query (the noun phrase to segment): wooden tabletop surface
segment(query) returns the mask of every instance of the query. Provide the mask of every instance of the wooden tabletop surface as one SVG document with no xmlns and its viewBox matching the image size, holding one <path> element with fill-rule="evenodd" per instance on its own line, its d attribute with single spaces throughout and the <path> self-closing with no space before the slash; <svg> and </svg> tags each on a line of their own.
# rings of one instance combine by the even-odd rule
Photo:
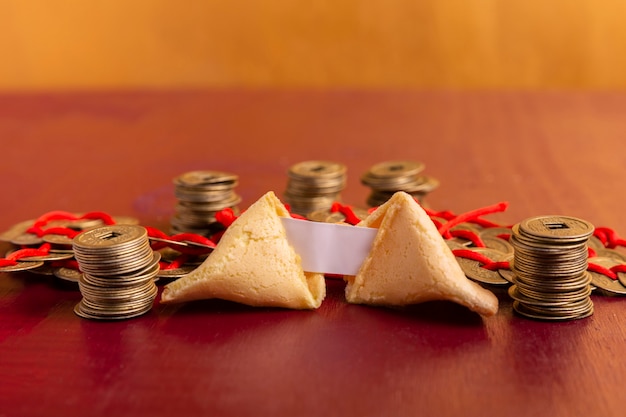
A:
<svg viewBox="0 0 626 417">
<path fill-rule="evenodd" d="M 0 416 L 144 415 L 305 416 L 537 416 L 622 416 L 626 402 L 626 299 L 592 294 L 595 312 L 590 318 L 560 322 L 531 320 L 515 314 L 505 289 L 492 289 L 500 301 L 499 313 L 486 319 L 452 302 L 431 302 L 400 310 L 346 304 L 343 280 L 327 279 L 327 297 L 317 311 L 299 311 L 249 307 L 216 299 L 166 307 L 157 303 L 145 316 L 118 322 L 89 321 L 76 316 L 72 310 L 81 297 L 77 287 L 44 275 L 0 272 Z M 424 161 L 426 173 L 441 183 L 423 202 L 430 208 L 460 213 L 507 200 L 508 210 L 487 217 L 494 222 L 511 225 L 534 215 L 557 214 L 577 217 L 626 235 L 624 179 L 626 175 L 626 93 L 285 92 L 205 91 L 0 95 L 1 180 L 0 231 L 54 209 L 75 212 L 97 211 L 136 217 L 144 225 L 167 229 L 175 204 L 173 177 L 199 168 L 237 173 L 243 209 L 267 191 L 285 192 L 288 168 L 299 161 L 319 159 L 341 162 L 348 167 L 348 185 L 342 194 L 344 202 L 364 208 L 369 191 L 359 179 L 375 163 L 392 160 Z"/>
</svg>

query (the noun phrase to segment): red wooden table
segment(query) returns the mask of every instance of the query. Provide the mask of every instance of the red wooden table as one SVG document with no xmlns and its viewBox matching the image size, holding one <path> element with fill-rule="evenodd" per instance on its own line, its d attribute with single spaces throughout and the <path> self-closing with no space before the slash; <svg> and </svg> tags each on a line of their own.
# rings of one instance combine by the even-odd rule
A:
<svg viewBox="0 0 626 417">
<path fill-rule="evenodd" d="M 435 301 L 402 310 L 349 305 L 344 301 L 342 280 L 327 279 L 328 294 L 319 311 L 299 311 L 249 307 L 218 300 L 155 307 L 145 316 L 120 322 L 89 321 L 77 317 L 72 310 L 81 297 L 77 288 L 49 277 L 25 273 L 0 273 L 0 416 L 144 415 L 321 416 L 484 416 L 488 415 L 621 416 L 626 408 L 626 298 L 592 295 L 596 313 L 590 318 L 566 322 L 533 321 L 516 315 L 505 289 L 494 290 L 501 301 L 498 315 L 485 319 L 456 304 Z M 266 191 L 285 192 L 287 169 L 297 162 L 314 159 L 336 160 L 348 166 L 348 184 L 342 200 L 363 207 L 369 192 L 358 178 L 377 162 L 402 159 L 425 162 L 426 172 L 442 183 L 424 202 L 433 209 L 461 212 L 502 201 L 511 203 L 507 211 L 488 218 L 507 225 L 541 214 L 569 214 L 626 234 L 624 180 L 625 176 L 626 94 L 594 93 L 281 92 L 217 91 L 0 95 L 1 181 L 0 230 L 51 210 L 98 211 L 137 217 L 142 224 L 167 229 L 175 205 L 172 178 L 197 168 L 237 173 L 244 209 Z"/>
</svg>

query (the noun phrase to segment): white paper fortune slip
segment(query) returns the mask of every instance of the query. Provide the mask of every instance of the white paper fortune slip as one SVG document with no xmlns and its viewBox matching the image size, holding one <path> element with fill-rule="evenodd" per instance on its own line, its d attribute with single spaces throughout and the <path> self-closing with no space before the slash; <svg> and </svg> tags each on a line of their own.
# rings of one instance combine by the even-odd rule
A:
<svg viewBox="0 0 626 417">
<path fill-rule="evenodd" d="M 361 265 L 367 256 L 371 248 L 378 229 L 295 219 L 291 218 L 281 218 L 284 228 L 285 226 L 288 241 L 294 248 L 297 254 L 301 257 L 303 270 L 309 272 L 348 275 L 356 275 Z"/>
</svg>

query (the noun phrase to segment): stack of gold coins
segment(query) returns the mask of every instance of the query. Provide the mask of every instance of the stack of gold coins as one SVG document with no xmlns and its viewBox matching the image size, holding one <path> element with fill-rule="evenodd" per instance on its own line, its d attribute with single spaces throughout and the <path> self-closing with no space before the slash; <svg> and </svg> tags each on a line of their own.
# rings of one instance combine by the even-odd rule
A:
<svg viewBox="0 0 626 417">
<path fill-rule="evenodd" d="M 594 231 L 594 227 L 586 221 L 572 217 L 562 216 L 538 216 L 523 221 L 512 228 L 511 243 L 514 247 L 513 268 L 513 285 L 509 289 L 510 296 L 515 300 L 513 306 L 518 313 L 527 317 L 546 320 L 564 320 L 584 318 L 593 314 L 593 304 L 590 298 L 592 290 L 590 285 L 591 277 L 587 271 L 588 259 L 587 241 Z"/>
<path fill-rule="evenodd" d="M 422 202 L 423 198 L 430 192 L 440 185 L 438 181 L 432 177 L 420 174 L 426 166 L 421 162 L 403 161 L 389 161 L 377 164 L 371 167 L 368 172 L 361 177 L 361 183 L 373 189 L 366 203 L 371 207 L 376 207 L 381 205 L 385 202 L 396 192 L 403 191 L 413 196 L 417 201 Z"/>
<path fill-rule="evenodd" d="M 288 181 L 287 188 L 284 194 L 285 203 L 289 204 L 292 212 L 302 215 L 306 215 L 313 211 L 330 209 L 333 203 L 340 200 L 340 193 L 345 187 L 347 178 L 346 174 L 347 170 L 345 166 L 339 163 L 328 161 L 306 161 L 293 165 L 288 172 Z"/>
<path fill-rule="evenodd" d="M 175 213 L 171 220 L 171 233 L 180 233 L 187 232 L 207 236 L 215 232 L 220 227 L 216 223 L 215 214 L 222 209 L 231 208 L 237 212 L 237 206 L 241 201 L 241 197 L 235 193 L 234 189 L 238 183 L 238 176 L 229 173 L 216 171 L 192 171 L 179 176 L 174 179 L 175 195 L 178 201 L 175 209 Z"/>
<path fill-rule="evenodd" d="M 125 319 L 141 315 L 150 311 L 157 294 L 157 288 L 154 281 L 159 269 L 159 254 L 151 249 L 145 227 L 136 225 L 115 225 L 101 227 L 80 233 L 74 238 L 73 247 L 75 256 L 82 274 L 79 279 L 79 288 L 83 297 L 74 310 L 77 315 L 84 318 L 106 320 Z"/>
</svg>

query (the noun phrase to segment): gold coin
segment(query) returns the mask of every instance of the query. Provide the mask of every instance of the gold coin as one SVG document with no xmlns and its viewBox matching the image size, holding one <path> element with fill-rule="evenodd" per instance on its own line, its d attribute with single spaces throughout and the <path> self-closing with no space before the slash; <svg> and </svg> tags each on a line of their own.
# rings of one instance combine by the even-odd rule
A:
<svg viewBox="0 0 626 417">
<path fill-rule="evenodd" d="M 220 184 L 234 184 L 237 180 L 237 176 L 230 173 L 218 171 L 201 170 L 184 173 L 174 179 L 174 184 L 184 186 L 198 187 L 201 186 L 210 186 Z"/>
<path fill-rule="evenodd" d="M 370 168 L 368 172 L 368 178 L 382 178 L 384 179 L 401 177 L 414 176 L 420 173 L 424 169 L 425 165 L 421 162 L 407 161 L 389 161 L 385 162 L 379 163 Z"/>
<path fill-rule="evenodd" d="M 594 228 L 592 224 L 584 220 L 568 216 L 559 216 L 550 215 L 546 216 L 539 216 L 524 220 L 519 225 L 519 232 L 524 235 L 530 235 L 538 240 L 541 239 L 556 240 L 563 242 L 586 240 L 592 235 Z"/>
<path fill-rule="evenodd" d="M 481 283 L 493 285 L 507 285 L 510 283 L 501 276 L 497 270 L 490 270 L 483 268 L 480 262 L 468 258 L 456 257 L 457 261 L 468 278 Z M 504 258 L 504 254 L 496 250 L 487 248 L 466 248 L 474 252 L 482 254 L 494 262 L 498 262 Z"/>
<path fill-rule="evenodd" d="M 330 161 L 312 160 L 314 161 L 306 161 L 295 164 L 289 169 L 288 174 L 290 177 L 299 179 L 304 178 L 323 178 L 343 176 L 346 172 L 346 167 L 342 164 Z"/>
</svg>

